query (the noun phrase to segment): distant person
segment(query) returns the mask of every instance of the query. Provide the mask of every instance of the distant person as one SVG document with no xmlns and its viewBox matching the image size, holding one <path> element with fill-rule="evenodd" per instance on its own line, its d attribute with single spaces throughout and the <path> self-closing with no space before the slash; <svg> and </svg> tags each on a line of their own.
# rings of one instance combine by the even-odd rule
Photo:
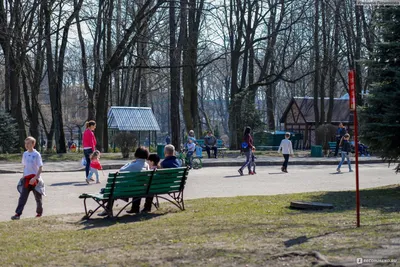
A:
<svg viewBox="0 0 400 267">
<path fill-rule="evenodd" d="M 336 157 L 338 155 L 339 145 L 343 137 L 347 132 L 347 131 L 342 122 L 340 122 L 338 128 L 336 132 L 336 146 L 334 156 Z"/>
<path fill-rule="evenodd" d="M 36 143 L 36 139 L 30 136 L 25 139 L 25 146 L 26 150 L 23 154 L 22 159 L 22 163 L 24 167 L 23 176 L 17 188 L 20 193 L 20 196 L 18 201 L 18 205 L 15 212 L 15 215 L 10 218 L 13 220 L 19 220 L 22 214 L 30 192 L 32 191 L 34 195 L 36 202 L 36 217 L 41 217 L 43 213 L 42 195 L 45 195 L 44 187 L 44 183 L 41 177 L 42 170 L 43 164 L 41 154 L 34 148 Z"/>
<path fill-rule="evenodd" d="M 70 139 L 67 143 L 68 147 L 68 150 L 70 150 L 73 143 L 74 142 Z"/>
<path fill-rule="evenodd" d="M 84 131 L 83 138 L 83 146 L 84 154 L 86 161 L 85 170 L 86 176 L 85 174 L 85 179 L 88 177 L 90 169 L 90 155 L 95 151 L 96 145 L 96 140 L 95 136 L 93 132 L 96 128 L 96 122 L 93 120 L 86 122 L 86 130 Z"/>
<path fill-rule="evenodd" d="M 253 174 L 256 174 L 256 166 L 255 159 L 258 158 L 254 155 L 254 151 L 253 149 L 252 154 L 251 165 Z"/>
<path fill-rule="evenodd" d="M 193 156 L 194 152 L 195 154 L 196 146 L 192 139 L 188 139 L 187 147 L 187 151 L 186 156 L 189 166 L 189 168 L 192 168 Z"/>
<path fill-rule="evenodd" d="M 162 168 L 176 168 L 181 167 L 181 161 L 176 158 L 175 153 L 175 148 L 174 146 L 170 144 L 171 145 L 166 145 L 164 148 L 164 152 L 165 156 L 164 160 L 160 164 Z"/>
<path fill-rule="evenodd" d="M 167 135 L 165 139 L 165 141 L 167 145 L 170 144 L 171 144 L 171 139 L 169 135 Z"/>
<path fill-rule="evenodd" d="M 188 141 L 189 139 L 193 141 L 194 144 L 198 143 L 197 142 L 196 137 L 195 139 L 194 131 L 192 130 L 190 130 L 188 134 Z"/>
<path fill-rule="evenodd" d="M 217 145 L 216 147 L 217 140 L 215 136 L 213 135 L 211 131 L 208 131 L 208 132 L 204 139 L 204 142 L 208 157 L 209 159 L 211 156 L 211 150 L 213 150 L 214 154 L 214 158 L 217 158 Z"/>
<path fill-rule="evenodd" d="M 95 180 L 91 177 L 94 175 L 96 176 L 96 183 L 98 184 L 100 183 L 99 179 L 99 175 L 98 171 L 103 169 L 101 164 L 99 160 L 100 158 L 100 152 L 97 150 L 95 150 L 90 157 L 90 171 L 88 176 L 86 179 L 87 184 L 91 183 L 89 182 Z"/>
<path fill-rule="evenodd" d="M 341 171 L 340 169 L 345 159 L 346 159 L 348 164 L 349 170 L 349 172 L 353 172 L 351 168 L 351 145 L 349 139 L 350 139 L 350 135 L 346 133 L 343 137 L 340 142 L 340 146 L 342 147 L 341 154 L 341 160 L 337 168 L 337 172 L 340 173 Z"/>
<path fill-rule="evenodd" d="M 251 169 L 253 157 L 252 158 L 253 150 L 254 152 L 255 148 L 253 145 L 253 139 L 251 135 L 251 129 L 248 125 L 248 127 L 246 127 L 244 132 L 243 141 L 241 145 L 241 148 L 244 153 L 246 157 L 246 161 L 241 167 L 238 171 L 241 176 L 245 174 L 243 174 L 243 169 L 247 167 L 249 175 L 254 175 L 253 171 Z"/>
<path fill-rule="evenodd" d="M 287 132 L 285 134 L 285 139 L 282 140 L 279 147 L 278 152 L 282 152 L 284 159 L 284 160 L 283 164 L 281 168 L 282 172 L 288 173 L 287 168 L 289 160 L 289 155 L 294 155 L 292 143 L 289 139 L 290 138 L 290 134 L 291 133 Z"/>
</svg>

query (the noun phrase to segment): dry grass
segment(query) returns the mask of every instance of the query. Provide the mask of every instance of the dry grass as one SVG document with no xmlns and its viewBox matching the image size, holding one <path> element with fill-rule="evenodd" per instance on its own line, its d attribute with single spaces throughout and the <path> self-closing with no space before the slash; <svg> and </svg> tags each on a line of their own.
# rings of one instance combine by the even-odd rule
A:
<svg viewBox="0 0 400 267">
<path fill-rule="evenodd" d="M 328 261 L 335 263 L 355 263 L 356 257 L 400 259 L 400 190 L 398 186 L 361 191 L 362 228 L 355 228 L 355 205 L 354 192 L 329 192 L 268 196 L 199 199 L 186 202 L 186 211 L 182 212 L 163 203 L 161 209 L 151 214 L 143 215 L 124 216 L 116 220 L 96 218 L 88 221 L 81 221 L 82 214 L 44 217 L 40 219 L 30 219 L 0 223 L 0 253 L 2 266 L 20 265 L 47 266 L 233 266 L 309 266 L 315 263 L 326 263 L 320 254 L 324 255 Z M 328 211 L 301 211 L 288 209 L 288 204 L 294 200 L 330 202 L 335 205 L 335 209 Z"/>
</svg>

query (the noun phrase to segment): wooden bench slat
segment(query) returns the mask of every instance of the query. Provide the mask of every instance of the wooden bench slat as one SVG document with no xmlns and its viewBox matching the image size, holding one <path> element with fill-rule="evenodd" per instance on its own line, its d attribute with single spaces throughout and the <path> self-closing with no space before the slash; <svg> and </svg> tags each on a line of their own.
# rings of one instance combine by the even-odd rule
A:
<svg viewBox="0 0 400 267">
<path fill-rule="evenodd" d="M 158 195 L 170 193 L 178 192 L 180 191 L 179 187 L 175 188 L 163 188 L 156 190 L 150 190 L 149 193 L 150 194 Z"/>
</svg>

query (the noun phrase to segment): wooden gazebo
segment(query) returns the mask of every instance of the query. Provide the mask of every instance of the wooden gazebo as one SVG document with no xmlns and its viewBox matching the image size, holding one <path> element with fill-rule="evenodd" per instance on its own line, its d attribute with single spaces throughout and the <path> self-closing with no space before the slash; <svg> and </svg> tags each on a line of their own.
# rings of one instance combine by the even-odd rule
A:
<svg viewBox="0 0 400 267">
<path fill-rule="evenodd" d="M 287 131 L 300 133 L 304 135 L 303 144 L 303 148 L 308 148 L 313 144 L 315 144 L 315 124 L 314 101 L 313 97 L 293 97 L 287 107 L 280 120 L 280 123 L 284 123 L 284 129 Z M 349 109 L 349 99 L 335 98 L 333 104 L 333 108 L 331 124 L 337 125 L 341 122 L 348 128 L 353 128 L 353 116 Z M 324 99 L 325 114 L 328 114 L 329 98 Z M 320 102 L 318 101 L 318 106 Z"/>
</svg>

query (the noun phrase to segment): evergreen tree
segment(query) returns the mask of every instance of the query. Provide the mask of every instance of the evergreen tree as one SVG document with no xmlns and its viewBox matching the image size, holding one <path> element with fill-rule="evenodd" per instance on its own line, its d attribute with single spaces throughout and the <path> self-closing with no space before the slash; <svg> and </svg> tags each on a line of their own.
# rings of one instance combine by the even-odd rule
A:
<svg viewBox="0 0 400 267">
<path fill-rule="evenodd" d="M 367 97 L 367 105 L 361 110 L 360 117 L 360 128 L 361 140 L 367 144 L 371 150 L 376 152 L 389 162 L 396 162 L 400 157 L 400 7 L 381 7 L 378 11 L 377 21 L 378 35 L 381 41 L 375 45 L 373 59 L 368 65 L 372 73 L 371 82 L 371 88 Z M 396 172 L 400 172 L 400 163 L 396 168 Z"/>
<path fill-rule="evenodd" d="M 3 111 L 0 111 L 0 151 L 3 153 L 13 153 L 18 152 L 19 139 L 18 130 L 18 125 L 13 117 L 9 114 Z"/>
</svg>

